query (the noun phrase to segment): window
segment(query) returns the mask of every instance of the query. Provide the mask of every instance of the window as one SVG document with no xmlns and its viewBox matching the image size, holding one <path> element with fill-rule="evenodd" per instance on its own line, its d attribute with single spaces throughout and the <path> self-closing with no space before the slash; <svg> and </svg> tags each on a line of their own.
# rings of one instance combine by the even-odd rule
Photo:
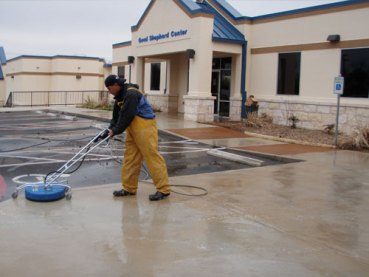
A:
<svg viewBox="0 0 369 277">
<path fill-rule="evenodd" d="M 160 90 L 160 72 L 161 64 L 159 63 L 152 63 L 151 66 L 151 83 L 150 90 Z"/>
<path fill-rule="evenodd" d="M 299 95 L 300 79 L 300 67 L 301 53 L 285 53 L 279 54 L 278 73 L 278 85 L 277 94 L 292 95 Z"/>
<path fill-rule="evenodd" d="M 341 75 L 345 78 L 344 83 L 344 97 L 354 97 L 369 98 L 369 48 L 361 48 L 363 49 L 358 49 L 342 50 L 341 59 Z"/>
<path fill-rule="evenodd" d="M 118 66 L 118 76 L 121 78 L 125 78 L 125 66 Z"/>
</svg>

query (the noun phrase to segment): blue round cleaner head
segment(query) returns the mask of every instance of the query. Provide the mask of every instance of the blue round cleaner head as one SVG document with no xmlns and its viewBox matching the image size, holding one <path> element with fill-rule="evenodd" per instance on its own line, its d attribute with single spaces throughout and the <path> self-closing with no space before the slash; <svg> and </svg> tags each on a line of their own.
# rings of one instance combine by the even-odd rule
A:
<svg viewBox="0 0 369 277">
<path fill-rule="evenodd" d="M 56 201 L 61 199 L 65 197 L 65 190 L 66 190 L 65 186 L 60 185 L 58 184 L 54 184 L 46 188 L 43 183 L 39 183 L 39 184 L 30 185 L 25 188 L 25 195 L 26 199 L 33 201 L 40 202 L 47 202 Z"/>
</svg>

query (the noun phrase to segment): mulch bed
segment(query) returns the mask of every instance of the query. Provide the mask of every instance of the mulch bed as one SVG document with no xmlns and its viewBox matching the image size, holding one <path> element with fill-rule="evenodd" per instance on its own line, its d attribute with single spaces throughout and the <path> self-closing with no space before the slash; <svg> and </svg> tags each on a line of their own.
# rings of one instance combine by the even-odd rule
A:
<svg viewBox="0 0 369 277">
<path fill-rule="evenodd" d="M 247 126 L 246 122 L 234 121 L 224 121 L 222 122 L 213 122 L 214 125 L 232 129 L 233 130 L 244 132 L 245 131 L 264 135 L 277 137 L 286 139 L 290 139 L 315 144 L 319 144 L 334 145 L 334 134 L 329 134 L 323 131 L 317 130 L 312 130 L 299 128 L 293 129 L 289 126 L 285 126 L 273 124 L 268 122 L 264 122 L 261 127 L 253 127 Z M 338 138 L 339 145 L 349 139 L 349 136 L 340 134 Z"/>
</svg>

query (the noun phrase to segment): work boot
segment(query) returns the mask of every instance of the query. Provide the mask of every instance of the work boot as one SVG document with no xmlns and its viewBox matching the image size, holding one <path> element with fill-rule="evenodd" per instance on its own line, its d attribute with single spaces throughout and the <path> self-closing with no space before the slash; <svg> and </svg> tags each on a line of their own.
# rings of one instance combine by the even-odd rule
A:
<svg viewBox="0 0 369 277">
<path fill-rule="evenodd" d="M 164 199 L 170 195 L 170 193 L 166 194 L 162 193 L 163 192 L 156 191 L 156 193 L 154 194 L 149 195 L 150 202 L 151 201 L 156 201 Z"/>
<path fill-rule="evenodd" d="M 113 192 L 113 194 L 115 197 L 130 196 L 135 195 L 135 193 L 132 193 L 127 191 L 123 189 L 119 190 L 117 190 Z"/>
</svg>

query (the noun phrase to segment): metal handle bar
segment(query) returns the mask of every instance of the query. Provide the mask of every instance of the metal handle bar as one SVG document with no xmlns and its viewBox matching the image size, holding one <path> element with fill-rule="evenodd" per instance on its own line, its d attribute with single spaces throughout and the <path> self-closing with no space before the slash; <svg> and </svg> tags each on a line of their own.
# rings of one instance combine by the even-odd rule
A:
<svg viewBox="0 0 369 277">
<path fill-rule="evenodd" d="M 106 128 L 98 134 L 85 146 L 76 154 L 62 166 L 56 171 L 48 178 L 50 180 L 45 180 L 45 185 L 48 186 L 50 185 L 58 179 L 64 173 L 71 167 L 101 144 L 109 139 L 109 136 L 100 141 L 86 152 L 82 154 L 81 154 L 84 150 L 88 148 L 93 144 L 95 143 L 94 141 L 101 135 L 105 132 L 106 132 Z"/>
</svg>

